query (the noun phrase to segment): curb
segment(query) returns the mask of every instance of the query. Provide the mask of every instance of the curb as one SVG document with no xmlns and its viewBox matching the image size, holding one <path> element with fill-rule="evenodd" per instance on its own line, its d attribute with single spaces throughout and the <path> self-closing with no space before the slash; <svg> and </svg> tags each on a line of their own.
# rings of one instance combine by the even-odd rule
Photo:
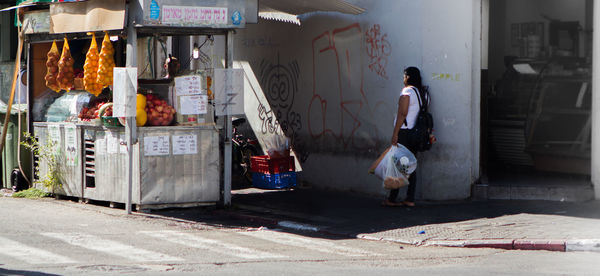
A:
<svg viewBox="0 0 600 276">
<path fill-rule="evenodd" d="M 227 216 L 232 218 L 276 226 L 295 230 L 306 231 L 330 235 L 347 237 L 373 241 L 385 241 L 417 246 L 432 246 L 451 247 L 474 248 L 488 248 L 510 250 L 541 250 L 561 252 L 600 252 L 600 239 L 575 239 L 571 240 L 551 239 L 490 239 L 468 240 L 429 240 L 422 242 L 373 236 L 374 235 L 362 234 L 354 235 L 325 230 L 317 226 L 295 222 L 287 220 L 282 220 L 228 211 L 223 211 L 217 210 L 216 213 Z"/>
</svg>

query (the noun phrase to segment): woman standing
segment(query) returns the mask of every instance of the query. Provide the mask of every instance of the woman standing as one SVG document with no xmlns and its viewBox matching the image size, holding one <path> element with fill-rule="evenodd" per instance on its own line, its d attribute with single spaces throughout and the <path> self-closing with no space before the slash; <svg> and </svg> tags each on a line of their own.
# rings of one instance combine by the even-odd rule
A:
<svg viewBox="0 0 600 276">
<path fill-rule="evenodd" d="M 415 67 L 409 67 L 404 70 L 404 86 L 399 99 L 398 106 L 391 143 L 393 145 L 399 143 L 403 145 L 411 151 L 416 157 L 416 145 L 410 141 L 408 132 L 414 127 L 420 108 L 420 99 L 423 104 L 428 104 L 429 100 L 426 96 L 426 93 L 420 94 L 423 90 L 422 81 L 419 69 Z M 383 203 L 384 206 L 399 206 L 403 205 L 411 207 L 415 205 L 415 191 L 417 178 L 416 171 L 410 175 L 407 196 L 403 202 L 395 202 L 400 189 L 394 189 L 390 190 L 389 196 Z"/>
</svg>

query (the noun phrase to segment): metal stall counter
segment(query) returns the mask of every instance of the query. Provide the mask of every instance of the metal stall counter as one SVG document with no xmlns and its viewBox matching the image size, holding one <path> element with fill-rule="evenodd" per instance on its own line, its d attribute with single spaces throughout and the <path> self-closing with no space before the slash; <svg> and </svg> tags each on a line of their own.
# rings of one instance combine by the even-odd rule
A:
<svg viewBox="0 0 600 276">
<path fill-rule="evenodd" d="M 146 127 L 138 128 L 138 142 L 133 147 L 133 190 L 132 203 L 136 205 L 138 210 L 171 207 L 184 207 L 214 204 L 219 201 L 220 195 L 219 191 L 220 173 L 218 130 L 213 126 L 171 126 L 167 127 Z M 122 203 L 126 203 L 127 193 L 127 146 L 124 128 L 82 126 L 85 148 L 85 174 L 83 196 L 87 199 Z"/>
</svg>

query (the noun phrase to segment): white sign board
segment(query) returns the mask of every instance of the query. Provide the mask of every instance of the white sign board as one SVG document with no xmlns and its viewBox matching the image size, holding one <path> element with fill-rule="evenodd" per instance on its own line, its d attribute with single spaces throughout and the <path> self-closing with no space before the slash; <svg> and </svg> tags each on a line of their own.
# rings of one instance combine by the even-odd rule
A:
<svg viewBox="0 0 600 276">
<path fill-rule="evenodd" d="M 173 155 L 198 154 L 197 153 L 197 135 L 174 135 L 172 136 L 173 144 Z"/>
<path fill-rule="evenodd" d="M 169 155 L 170 151 L 170 145 L 169 136 L 145 136 L 144 139 L 144 152 L 145 156 L 162 156 Z"/>
<path fill-rule="evenodd" d="M 190 25 L 203 24 L 227 24 L 228 16 L 228 8 L 212 7 L 177 6 L 164 5 L 162 9 L 162 23 L 169 24 L 186 24 Z"/>
<path fill-rule="evenodd" d="M 239 115 L 244 114 L 244 73 L 243 69 L 214 69 L 214 79 L 213 81 L 215 89 L 215 107 L 216 115 L 220 116 L 225 115 Z"/>
<path fill-rule="evenodd" d="M 115 154 L 119 152 L 119 142 L 120 144 L 119 137 L 119 133 L 112 132 L 108 132 L 106 136 L 107 152 L 109 154 Z"/>
<path fill-rule="evenodd" d="M 113 73 L 113 116 L 118 117 L 136 117 L 136 96 L 138 83 L 137 82 L 137 67 L 115 67 Z"/>
<path fill-rule="evenodd" d="M 203 79 L 201 75 L 189 75 L 187 76 L 175 77 L 175 87 L 177 96 L 188 95 L 192 95 L 201 94 L 203 90 L 203 83 L 202 79 Z"/>
<path fill-rule="evenodd" d="M 48 126 L 48 132 L 49 140 L 53 142 L 55 147 L 60 148 L 61 140 L 60 125 L 52 124 Z"/>
<path fill-rule="evenodd" d="M 180 114 L 184 115 L 207 114 L 208 96 L 206 95 L 194 95 L 192 96 L 181 96 L 179 99 L 180 105 L 178 110 L 177 110 Z"/>
<path fill-rule="evenodd" d="M 65 151 L 66 165 L 71 167 L 75 167 L 78 161 L 77 137 L 76 127 L 74 124 L 65 125 L 65 147 L 66 147 Z"/>
</svg>

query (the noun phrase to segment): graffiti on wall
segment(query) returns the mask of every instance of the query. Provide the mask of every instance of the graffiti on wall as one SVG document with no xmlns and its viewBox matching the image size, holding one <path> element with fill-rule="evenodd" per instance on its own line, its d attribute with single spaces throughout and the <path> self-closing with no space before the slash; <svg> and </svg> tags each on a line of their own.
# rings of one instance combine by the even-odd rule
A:
<svg viewBox="0 0 600 276">
<path fill-rule="evenodd" d="M 261 122 L 261 134 L 275 134 L 287 136 L 290 140 L 292 148 L 294 149 L 301 162 L 304 162 L 309 154 L 304 150 L 304 146 L 298 133 L 302 130 L 302 118 L 300 114 L 292 110 L 298 91 L 298 81 L 300 74 L 298 62 L 294 60 L 288 64 L 281 64 L 278 56 L 276 64 L 263 59 L 260 65 L 260 82 L 266 97 L 269 103 L 270 109 L 260 102 L 258 108 L 258 115 Z"/>
<path fill-rule="evenodd" d="M 314 140 L 330 135 L 344 148 L 364 149 L 373 146 L 357 142 L 357 135 L 361 126 L 360 115 L 369 104 L 363 88 L 363 73 L 362 52 L 364 54 L 363 33 L 359 24 L 355 23 L 348 26 L 321 33 L 312 40 L 313 94 L 308 107 L 308 132 Z M 366 131 L 361 131 L 361 134 L 373 135 Z"/>
<path fill-rule="evenodd" d="M 369 69 L 385 79 L 389 79 L 388 78 L 386 71 L 387 62 L 392 50 L 391 45 L 387 40 L 387 34 L 382 34 L 381 28 L 379 24 L 375 24 L 365 32 L 366 52 L 370 60 L 368 65 Z"/>
</svg>

